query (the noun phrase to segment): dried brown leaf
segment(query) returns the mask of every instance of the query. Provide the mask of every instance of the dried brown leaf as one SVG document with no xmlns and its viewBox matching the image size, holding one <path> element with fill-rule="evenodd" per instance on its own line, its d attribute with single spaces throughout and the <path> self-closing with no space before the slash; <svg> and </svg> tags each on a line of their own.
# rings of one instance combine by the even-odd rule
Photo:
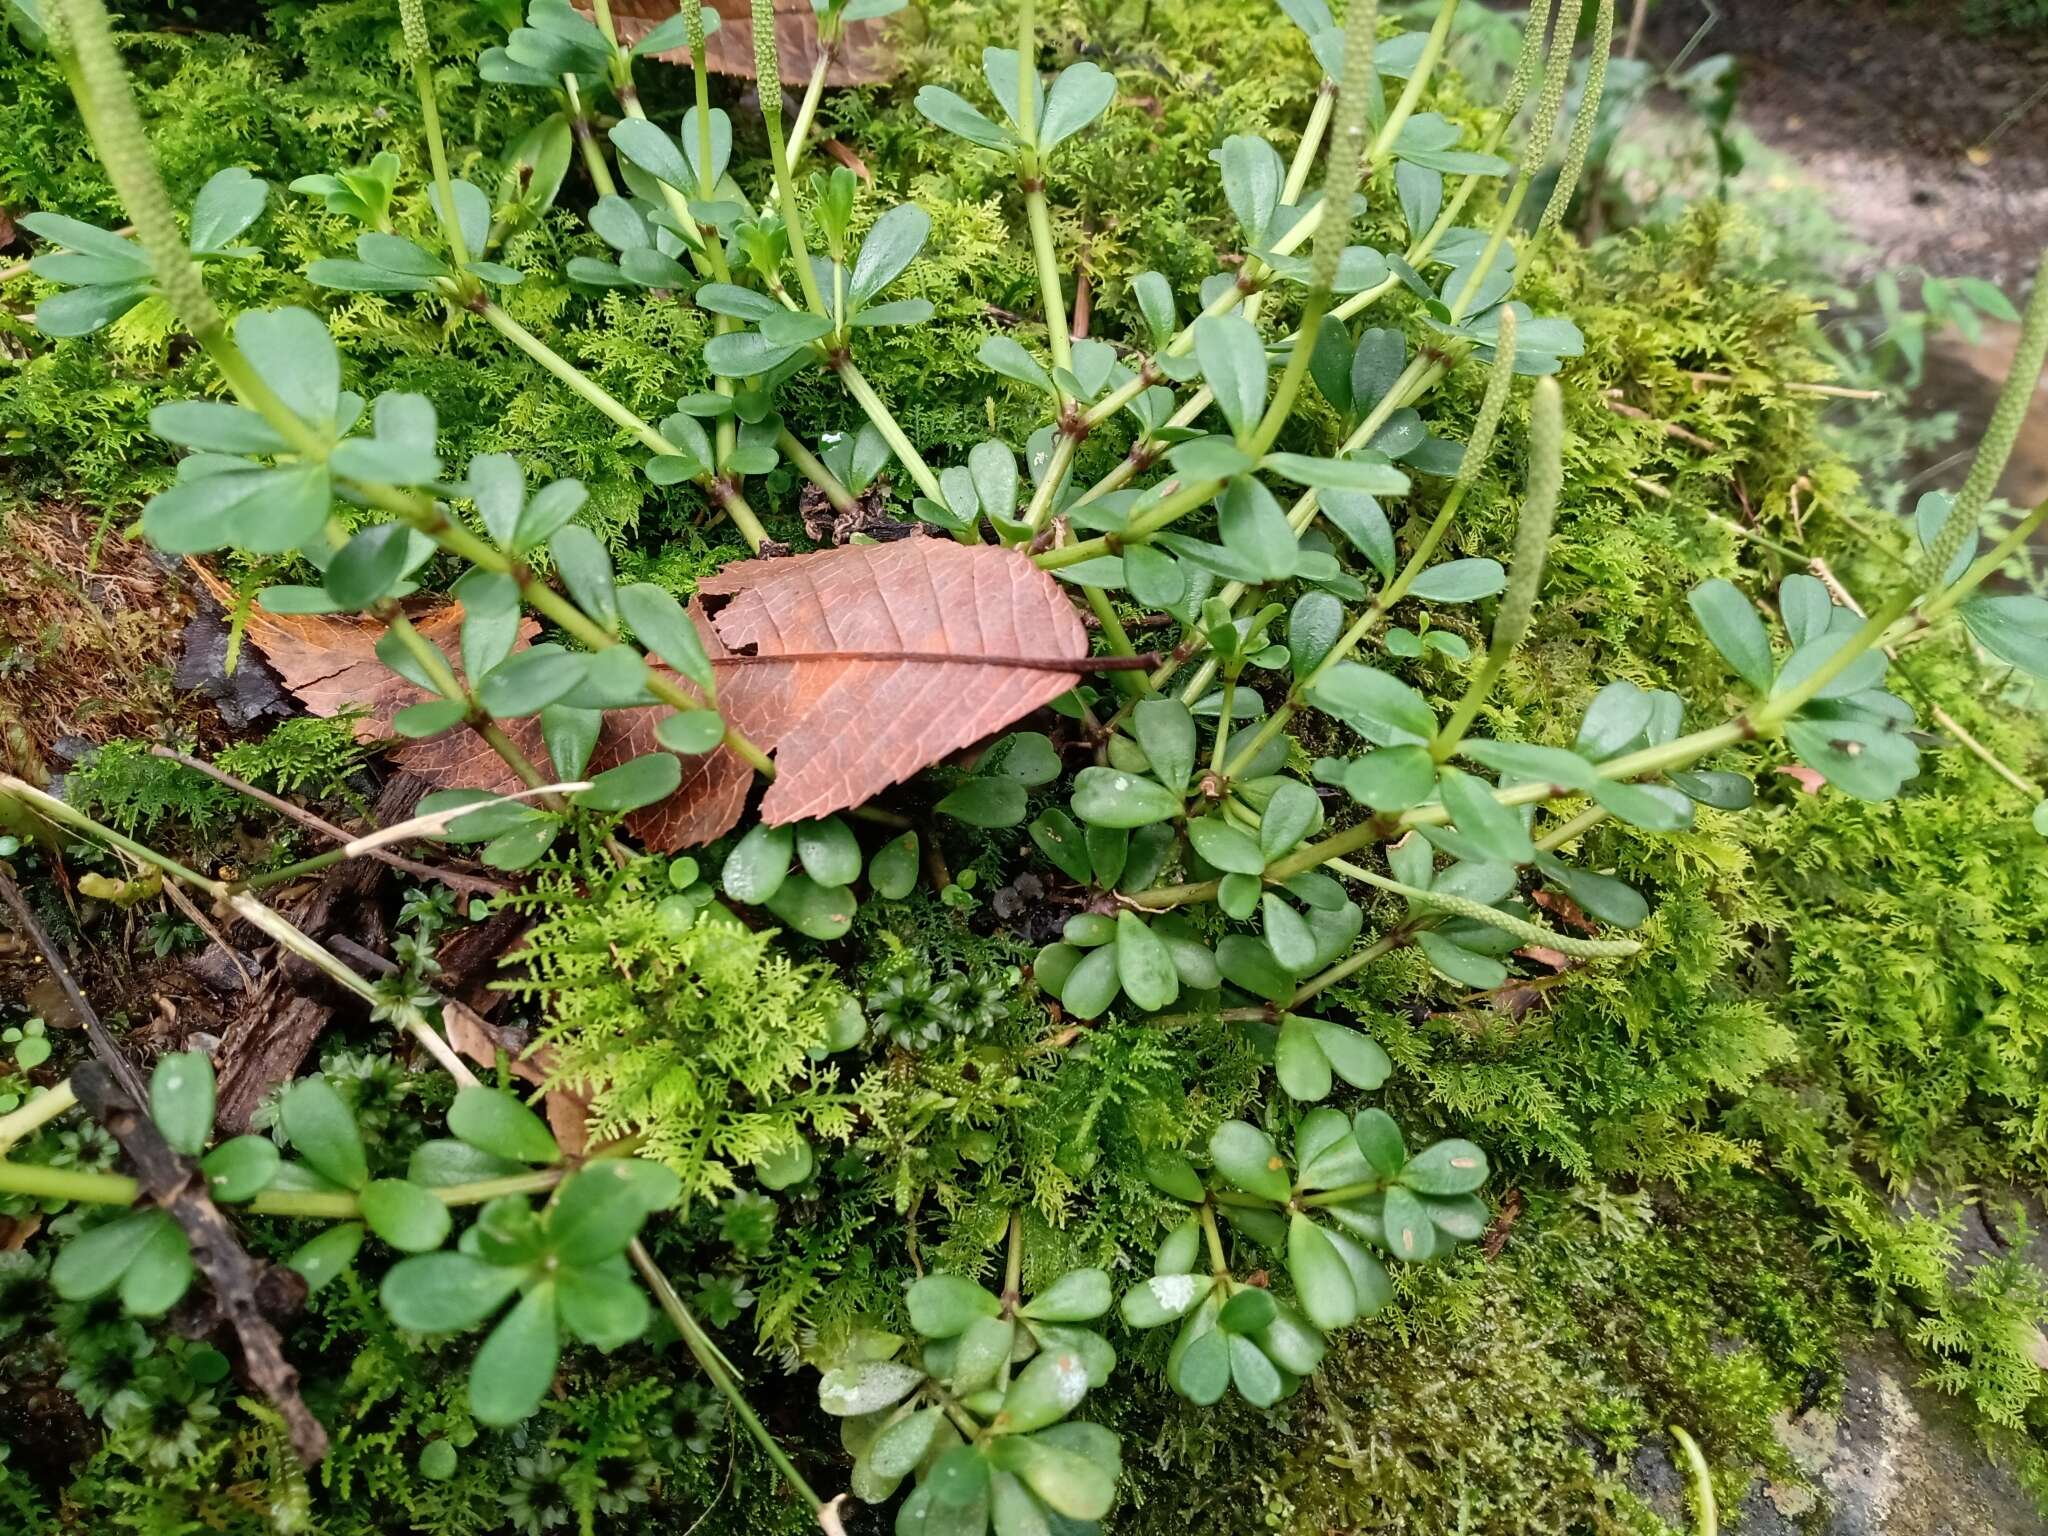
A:
<svg viewBox="0 0 2048 1536">
<path fill-rule="evenodd" d="M 1081 661 L 1089 653 L 1087 634 L 1063 589 L 1020 551 L 917 538 L 885 545 L 850 546 L 790 559 L 739 562 L 699 585 L 700 601 L 712 605 L 716 638 L 732 652 L 755 657 L 832 653 L 836 659 L 722 666 L 719 700 L 750 738 L 777 755 L 778 774 L 761 805 L 763 820 L 778 825 L 855 806 L 961 748 L 986 737 L 1077 685 L 1080 673 L 1002 663 L 1010 660 Z M 957 658 L 933 662 L 892 659 L 902 651 Z M 845 653 L 883 652 L 870 660 Z"/>
<path fill-rule="evenodd" d="M 355 708 L 366 712 L 355 728 L 359 739 L 390 737 L 392 715 L 429 695 L 387 669 L 374 653 L 385 626 L 371 618 L 345 614 L 278 615 L 257 603 L 248 606 L 245 636 L 311 714 L 330 717 Z M 408 607 L 408 616 L 420 633 L 453 661 L 458 656 L 462 609 L 453 600 Z M 241 599 L 212 571 L 195 561 L 191 563 L 200 581 L 223 607 L 232 612 Z M 528 617 L 521 625 L 520 644 L 538 632 L 538 622 Z"/>
<path fill-rule="evenodd" d="M 731 724 L 775 758 L 778 772 L 760 806 L 763 820 L 778 825 L 853 807 L 964 747 L 993 734 L 1076 685 L 1078 672 L 1002 664 L 1002 659 L 1079 660 L 1088 654 L 1087 634 L 1063 590 L 1019 551 L 925 539 L 737 563 L 702 583 L 691 611 L 719 677 L 719 707 Z M 755 777 L 737 756 L 722 748 L 686 761 L 684 781 L 673 796 L 628 818 L 627 828 L 650 847 L 667 851 L 709 842 L 738 824 Z M 409 771 L 441 784 L 504 790 L 516 782 L 486 746 L 463 732 L 402 748 L 398 760 Z M 657 748 L 653 726 L 668 710 L 654 707 L 609 712 L 588 772 L 596 772 Z M 505 728 L 537 760 L 544 750 L 534 721 L 517 721 Z M 927 652 L 944 660 L 902 660 L 901 652 Z"/>
<path fill-rule="evenodd" d="M 847 27 L 845 40 L 827 69 L 827 83 L 836 86 L 877 83 L 893 76 L 896 60 L 884 40 L 885 22 L 856 22 Z M 812 0 L 775 0 L 777 43 L 784 81 L 799 91 L 814 68 L 820 47 Z M 720 17 L 720 27 L 706 37 L 707 66 L 715 72 L 751 78 L 755 73 L 749 0 L 710 0 Z M 630 44 L 676 14 L 674 0 L 613 0 L 611 8 L 619 36 Z M 688 67 L 692 61 L 686 48 L 651 55 L 662 62 Z"/>
<path fill-rule="evenodd" d="M 719 677 L 719 706 L 729 723 L 775 758 L 778 772 L 760 806 L 763 820 L 777 825 L 847 809 L 1006 726 L 1076 685 L 1088 635 L 1063 589 L 1019 551 L 916 537 L 887 545 L 854 545 L 793 557 L 739 562 L 702 583 L 690 609 Z M 365 707 L 364 735 L 388 735 L 391 713 L 422 696 L 375 659 L 376 623 L 342 616 L 275 616 L 254 609 L 248 636 L 314 714 Z M 669 850 L 707 843 L 737 825 L 753 787 L 754 773 L 724 747 L 684 761 L 684 780 L 675 795 L 628 818 L 627 828 L 654 849 Z M 397 749 L 398 765 L 434 785 L 511 791 L 519 781 L 492 749 L 473 733 L 459 729 Z M 587 772 L 594 774 L 658 747 L 653 733 L 667 706 L 609 711 Z M 460 624 L 460 606 L 448 602 L 414 618 L 418 628 L 452 657 Z M 537 763 L 547 762 L 538 722 L 532 718 L 505 722 L 504 731 Z M 1076 661 L 1073 672 L 1044 664 Z"/>
</svg>

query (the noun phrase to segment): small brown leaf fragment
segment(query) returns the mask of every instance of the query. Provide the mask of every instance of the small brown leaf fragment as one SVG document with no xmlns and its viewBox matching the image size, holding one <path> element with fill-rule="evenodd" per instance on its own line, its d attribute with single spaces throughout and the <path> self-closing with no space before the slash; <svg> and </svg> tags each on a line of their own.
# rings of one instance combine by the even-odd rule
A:
<svg viewBox="0 0 2048 1536">
<path fill-rule="evenodd" d="M 1817 795 L 1827 782 L 1825 775 L 1805 765 L 1781 765 L 1774 771 L 1793 780 L 1804 794 Z"/>
<path fill-rule="evenodd" d="M 1523 1197 L 1519 1187 L 1508 1189 L 1502 1200 L 1496 1214 L 1483 1239 L 1483 1252 L 1489 1261 L 1497 1259 L 1504 1247 L 1512 1228 L 1522 1211 Z"/>
<path fill-rule="evenodd" d="M 1549 912 L 1562 924 L 1589 934 L 1598 932 L 1597 926 L 1589 920 L 1575 901 L 1566 894 L 1546 888 L 1539 888 L 1531 894 L 1534 903 Z"/>
<path fill-rule="evenodd" d="M 344 614 L 276 615 L 257 602 L 248 604 L 245 635 L 310 714 L 330 717 L 355 708 L 366 712 L 355 728 L 359 740 L 391 736 L 391 716 L 428 695 L 389 670 L 374 652 L 386 626 L 371 618 Z M 408 616 L 420 633 L 453 660 L 458 656 L 462 611 L 459 602 L 443 601 L 408 609 Z M 230 614 L 242 602 L 238 594 L 209 569 L 194 560 L 191 565 L 201 583 Z M 530 617 L 521 622 L 520 643 L 527 643 L 538 630 L 538 622 Z"/>
<path fill-rule="evenodd" d="M 860 155 L 842 141 L 836 138 L 825 140 L 822 146 L 833 158 L 854 172 L 864 182 L 872 187 L 874 180 L 873 173 Z"/>
<path fill-rule="evenodd" d="M 469 1006 L 453 998 L 445 998 L 442 1013 L 450 1043 L 462 1054 L 483 1067 L 495 1071 L 500 1049 L 506 1053 L 514 1075 L 537 1086 L 544 1082 L 545 1076 L 542 1063 L 522 1054 L 519 1046 Z"/>
<path fill-rule="evenodd" d="M 569 1158 L 581 1157 L 587 1149 L 589 1100 L 579 1095 L 563 1090 L 556 1090 L 544 1095 L 544 1113 L 560 1149 Z"/>
<path fill-rule="evenodd" d="M 884 41 L 885 22 L 854 22 L 847 27 L 845 42 L 835 53 L 826 73 L 827 84 L 838 86 L 879 83 L 895 73 L 895 57 Z M 812 0 L 774 0 L 776 38 L 784 82 L 799 91 L 819 57 L 820 45 Z M 711 0 L 720 18 L 719 27 L 706 36 L 707 65 L 714 72 L 752 78 L 755 72 L 750 0 Z M 629 45 L 676 14 L 674 0 L 613 0 L 611 8 L 620 39 Z M 650 55 L 663 62 L 688 68 L 692 60 L 687 47 Z"/>
<path fill-rule="evenodd" d="M 726 599 L 712 623 L 723 648 L 756 656 L 871 651 L 928 652 L 944 661 L 831 660 L 720 668 L 720 704 L 747 735 L 777 756 L 778 773 L 760 807 L 764 821 L 779 825 L 856 806 L 949 754 L 996 732 L 1075 686 L 1089 647 L 1086 632 L 1060 585 L 1017 550 L 915 538 L 880 546 L 852 546 L 774 562 L 741 561 L 700 584 L 700 601 Z M 974 657 L 1074 658 L 1076 672 L 1036 670 L 975 661 Z"/>
</svg>

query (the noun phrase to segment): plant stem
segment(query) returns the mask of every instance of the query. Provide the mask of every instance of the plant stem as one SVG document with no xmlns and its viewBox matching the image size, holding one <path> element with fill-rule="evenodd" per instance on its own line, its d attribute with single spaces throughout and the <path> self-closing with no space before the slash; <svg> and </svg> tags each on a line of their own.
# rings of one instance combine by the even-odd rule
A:
<svg viewBox="0 0 2048 1536">
<path fill-rule="evenodd" d="M 75 1106 L 78 1102 L 68 1077 L 0 1118 L 0 1157 L 13 1146 Z"/>
<path fill-rule="evenodd" d="M 1453 322 L 1464 319 L 1467 305 L 1474 299 L 1504 244 L 1515 217 L 1531 186 L 1531 176 L 1525 172 L 1518 177 L 1509 195 L 1498 212 L 1480 259 L 1467 276 L 1451 306 Z"/>
<path fill-rule="evenodd" d="M 747 1401 L 725 1359 L 637 1237 L 629 1246 L 628 1255 L 697 1364 L 728 1402 L 744 1428 L 762 1448 L 785 1481 L 817 1513 L 826 1505 L 794 1466 Z"/>
<path fill-rule="evenodd" d="M 0 1192 L 27 1196 L 34 1199 L 55 1199 L 82 1203 L 125 1206 L 133 1204 L 141 1192 L 139 1183 L 128 1176 L 16 1163 L 0 1159 Z"/>
<path fill-rule="evenodd" d="M 835 510 L 844 515 L 855 515 L 860 509 L 859 500 L 812 451 L 785 427 L 778 433 L 777 447 L 825 497 Z"/>
<path fill-rule="evenodd" d="M 830 48 L 821 46 L 795 117 L 792 122 L 784 152 L 785 160 L 793 172 L 805 152 L 825 87 L 830 58 Z"/>
<path fill-rule="evenodd" d="M 769 143 L 777 204 L 788 238 L 790 255 L 795 265 L 807 305 L 813 312 L 837 325 L 838 321 L 825 301 L 809 256 L 802 214 L 796 200 L 792 172 L 788 162 L 779 101 L 771 102 L 763 92 L 762 105 Z"/>
<path fill-rule="evenodd" d="M 1389 1181 L 1382 1179 L 1373 1179 L 1335 1187 L 1299 1197 L 1298 1203 L 1305 1207 L 1324 1207 L 1345 1203 L 1384 1191 Z"/>
<path fill-rule="evenodd" d="M 1003 1296 L 1006 1306 L 1014 1307 L 1021 1298 L 1021 1275 L 1023 1252 L 1023 1212 L 1019 1209 L 1012 1211 L 1008 1224 L 1007 1250 Z"/>
<path fill-rule="evenodd" d="M 1237 677 L 1227 674 L 1223 685 L 1220 711 L 1210 759 L 1210 771 L 1212 775 L 1221 777 L 1233 722 L 1234 699 L 1237 687 Z"/>
<path fill-rule="evenodd" d="M 657 455 L 673 455 L 678 451 L 652 424 L 619 401 L 594 380 L 538 338 L 499 305 L 487 300 L 476 310 L 486 323 L 609 419 L 626 430 Z M 707 473 L 697 481 L 733 522 L 751 549 L 757 552 L 767 540 L 767 532 L 739 490 L 720 484 L 715 474 Z"/>
<path fill-rule="evenodd" d="M 498 304 L 488 300 L 476 310 L 484 321 L 602 414 L 626 430 L 657 455 L 669 455 L 676 451 L 653 425 L 628 408 L 579 369 L 529 331 Z"/>
<path fill-rule="evenodd" d="M 1318 150 L 1336 104 L 1335 82 L 1326 78 L 1318 90 L 1295 153 L 1291 160 L 1280 198 L 1282 205 L 1296 205 L 1304 189 Z"/>
<path fill-rule="evenodd" d="M 1035 531 L 1042 531 L 1052 515 L 1056 498 L 1070 468 L 1080 440 L 1074 432 L 1060 431 L 1044 473 L 1027 508 L 1024 521 Z"/>
<path fill-rule="evenodd" d="M 435 189 L 436 214 L 456 268 L 467 268 L 471 257 L 457 214 L 452 188 L 453 184 L 438 111 L 437 95 L 432 76 L 432 58 L 426 43 L 424 7 L 419 0 L 402 0 L 400 8 L 422 119 L 422 131 L 426 141 Z"/>
<path fill-rule="evenodd" d="M 580 97 L 580 88 L 573 73 L 562 76 L 568 103 L 567 119 L 594 189 L 600 197 L 617 196 L 617 190 L 601 145 L 597 139 Z"/>
<path fill-rule="evenodd" d="M 227 888 L 223 882 L 201 875 L 175 860 L 100 824 L 63 801 L 10 774 L 0 773 L 0 793 L 18 799 L 42 817 L 94 838 L 215 898 L 223 897 Z"/>
<path fill-rule="evenodd" d="M 1376 165 L 1391 153 L 1396 140 L 1417 106 L 1430 77 L 1442 56 L 1459 0 L 1442 0 L 1440 8 L 1404 89 L 1375 139 L 1370 152 L 1370 163 Z"/>
<path fill-rule="evenodd" d="M 1987 553 L 1975 560 L 1953 584 L 1938 593 L 1922 606 L 1919 618 L 1929 625 L 1947 614 L 2024 547 L 2048 517 L 2048 499 L 2044 499 L 2019 520 Z M 2041 280 L 2048 284 L 2048 276 Z"/>
<path fill-rule="evenodd" d="M 1411 931 L 1405 927 L 1383 935 L 1357 952 L 1304 982 L 1297 988 L 1286 1007 L 1290 1011 L 1407 942 Z"/>
<path fill-rule="evenodd" d="M 1187 483 L 1152 508 L 1133 517 L 1125 533 L 1115 537 L 1115 548 L 1148 541 L 1150 536 L 1211 501 L 1226 483 L 1221 479 L 1207 479 Z M 1079 563 L 1084 560 L 1112 552 L 1112 536 L 1101 535 L 1043 552 L 1032 558 L 1041 569 L 1052 570 Z"/>
<path fill-rule="evenodd" d="M 838 373 L 849 394 L 873 423 L 920 491 L 941 506 L 948 506 L 937 477 L 905 433 L 886 404 L 847 354 L 839 352 L 831 360 L 831 365 Z"/>
<path fill-rule="evenodd" d="M 1418 397 L 1443 375 L 1444 366 L 1419 353 L 1392 385 L 1383 399 L 1338 450 L 1339 457 L 1367 444 L 1397 409 Z M 1297 537 L 1312 523 L 1321 506 L 1316 490 L 1306 490 L 1288 513 L 1289 524 Z M 1162 686 L 1180 666 L 1207 646 L 1198 633 L 1190 637 L 1182 654 L 1165 664 L 1150 678 L 1155 686 Z M 1205 690 L 1215 671 L 1215 661 L 1205 660 L 1181 691 L 1184 702 L 1192 703 Z M 1230 605 L 1239 606 L 1250 590 L 1244 582 L 1231 582 L 1217 596 Z M 1397 593 L 1376 604 L 1382 618 L 1421 568 L 1413 561 Z M 1437 541 L 1448 524 L 1448 513 L 1455 510 L 1455 500 L 1441 515 L 1434 530 Z M 1435 540 L 1425 540 L 1420 559 L 1435 548 Z M 1363 631 L 1352 644 L 1363 638 Z"/>
<path fill-rule="evenodd" d="M 1445 824 L 1450 818 L 1441 804 L 1425 804 L 1388 819 L 1377 815 L 1330 837 L 1305 846 L 1267 866 L 1262 879 L 1276 883 L 1383 840 L 1391 840 L 1412 827 Z M 1598 764 L 1600 778 L 1619 781 L 1642 778 L 1679 768 L 1719 750 L 1766 734 L 1748 718 L 1739 716 L 1734 720 Z M 1213 899 L 1219 882 L 1211 880 L 1138 892 L 1127 899 L 1141 910 L 1158 910 Z M 1536 803 L 1556 797 L 1555 787 L 1547 783 L 1526 783 L 1495 791 L 1494 799 L 1507 807 Z"/>
<path fill-rule="evenodd" d="M 1213 1273 L 1220 1282 L 1228 1283 L 1229 1267 L 1216 1221 L 1213 1204 L 1205 1203 L 1197 1212 L 1211 1261 Z"/>
<path fill-rule="evenodd" d="M 1087 600 L 1098 621 L 1100 633 L 1113 654 L 1129 657 L 1137 655 L 1136 650 L 1107 593 L 1099 588 L 1090 586 L 1084 589 Z M 1123 670 L 1109 674 L 1119 691 L 1134 697 L 1142 697 L 1153 691 L 1144 672 Z"/>
</svg>

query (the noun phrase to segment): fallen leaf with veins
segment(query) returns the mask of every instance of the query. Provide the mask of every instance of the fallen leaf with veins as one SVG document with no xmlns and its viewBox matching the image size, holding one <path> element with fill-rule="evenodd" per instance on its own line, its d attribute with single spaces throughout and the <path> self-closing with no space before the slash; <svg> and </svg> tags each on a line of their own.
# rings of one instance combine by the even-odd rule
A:
<svg viewBox="0 0 2048 1536">
<path fill-rule="evenodd" d="M 845 41 L 827 68 L 826 83 L 837 86 L 879 83 L 895 74 L 894 56 L 884 42 L 884 21 L 865 21 L 848 24 Z M 820 45 L 812 0 L 774 0 L 776 42 L 785 86 L 800 93 L 816 62 Z M 706 36 L 707 67 L 714 72 L 751 78 L 755 75 L 755 54 L 752 41 L 750 0 L 711 0 L 721 24 Z M 676 14 L 675 0 L 612 0 L 612 12 L 620 40 L 630 45 Z M 661 62 L 688 68 L 692 61 L 687 47 L 650 55 Z"/>
<path fill-rule="evenodd" d="M 718 705 L 728 722 L 775 759 L 778 771 L 760 806 L 762 820 L 777 826 L 854 807 L 966 746 L 985 739 L 1075 686 L 1090 644 L 1066 591 L 1018 550 L 921 538 L 883 545 L 852 545 L 793 557 L 739 562 L 702 582 L 689 610 L 718 676 Z M 313 621 L 264 615 L 249 634 L 314 714 L 366 706 L 386 734 L 390 713 L 424 695 L 384 670 L 371 651 L 379 628 L 372 621 L 324 615 Z M 722 747 L 684 760 L 684 781 L 669 799 L 629 815 L 626 828 L 652 848 L 665 851 L 711 842 L 739 823 L 756 777 L 739 757 Z M 397 749 L 397 765 L 437 785 L 509 792 L 519 780 L 476 734 L 459 728 Z M 658 747 L 653 728 L 669 711 L 666 705 L 608 710 L 585 778 Z M 451 604 L 415 621 L 452 655 L 461 617 Z M 536 764 L 548 763 L 537 719 L 503 721 L 504 730 Z"/>
<path fill-rule="evenodd" d="M 394 713 L 429 696 L 390 670 L 375 654 L 375 645 L 386 629 L 380 621 L 354 614 L 279 615 L 267 611 L 258 601 L 247 604 L 244 635 L 311 715 L 332 716 L 357 708 L 366 713 L 355 723 L 358 740 L 389 738 Z M 407 608 L 416 629 L 458 666 L 461 605 L 451 599 Z M 243 599 L 205 565 L 190 561 L 199 581 L 225 610 L 232 614 Z M 529 615 L 521 624 L 519 644 L 529 643 L 540 627 Z"/>
</svg>

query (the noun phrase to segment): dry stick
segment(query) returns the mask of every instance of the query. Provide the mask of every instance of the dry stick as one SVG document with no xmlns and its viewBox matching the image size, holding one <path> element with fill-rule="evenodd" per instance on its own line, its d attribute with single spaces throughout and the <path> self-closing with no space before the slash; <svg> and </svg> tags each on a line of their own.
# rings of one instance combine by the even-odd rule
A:
<svg viewBox="0 0 2048 1536">
<path fill-rule="evenodd" d="M 183 891 L 176 880 L 161 881 L 162 894 L 167 898 L 226 955 L 237 974 L 241 977 L 245 991 L 253 991 L 257 985 L 256 979 L 249 971 L 236 951 L 226 940 L 224 936 Z"/>
<path fill-rule="evenodd" d="M 1719 445 L 1677 424 L 1660 420 L 1647 411 L 1627 403 L 1621 398 L 1623 391 L 1617 387 L 1606 392 L 1605 403 L 1610 411 L 1628 418 L 1645 421 L 1657 427 L 1667 436 L 1683 441 L 1710 452 L 1719 451 Z"/>
<path fill-rule="evenodd" d="M 326 1454 L 327 1434 L 297 1393 L 298 1374 L 284 1357 L 282 1341 L 258 1294 L 264 1293 L 275 1309 L 295 1302 L 291 1288 L 270 1279 L 272 1268 L 249 1257 L 208 1195 L 206 1182 L 196 1165 L 173 1150 L 141 1107 L 149 1098 L 139 1073 L 111 1037 L 12 879 L 0 872 L 0 895 L 14 911 L 17 922 L 36 946 L 83 1023 L 97 1061 L 81 1065 L 70 1077 L 73 1093 L 115 1138 L 134 1166 L 143 1189 L 176 1220 L 188 1239 L 195 1267 L 204 1275 L 240 1344 L 247 1378 L 274 1404 L 286 1422 L 301 1462 L 311 1466 Z"/>
<path fill-rule="evenodd" d="M 1927 698 L 1931 716 L 1966 749 L 1981 760 L 2003 779 L 2031 800 L 2040 801 L 2044 790 L 2009 766 L 1943 708 Z M 1826 587 L 1836 600 L 1860 618 L 1865 616 L 1865 611 L 1823 558 L 1816 556 L 1809 563 L 1809 571 Z M 1881 648 L 1888 659 L 1894 663 L 1898 660 L 1895 647 L 1887 645 Z"/>
<path fill-rule="evenodd" d="M 31 263 L 23 262 L 0 270 L 0 284 L 11 282 L 29 274 L 32 269 Z M 121 225 L 112 232 L 119 236 L 132 236 L 135 232 L 134 225 Z"/>
<path fill-rule="evenodd" d="M 1765 536 L 1746 525 L 1704 506 L 1700 511 L 1707 519 L 1743 539 L 1793 561 L 1804 562 L 1810 558 L 1806 554 Z M 1643 477 L 1631 475 L 1629 480 L 1637 488 L 1647 494 L 1664 501 L 1675 501 L 1674 493 L 1659 482 Z"/>
<path fill-rule="evenodd" d="M 176 1221 L 189 1243 L 193 1265 L 207 1281 L 224 1320 L 232 1327 L 241 1350 L 246 1378 L 279 1410 L 302 1465 L 319 1463 L 329 1446 L 326 1431 L 298 1393 L 299 1374 L 284 1355 L 283 1342 L 269 1314 L 295 1310 L 305 1291 L 298 1276 L 252 1258 L 241 1246 L 228 1222 L 208 1196 L 206 1179 L 195 1163 L 173 1150 L 141 1106 L 145 1101 L 125 1091 L 107 1068 L 96 1062 L 82 1064 L 71 1076 L 79 1101 L 107 1128 L 134 1166 L 144 1191 Z"/>
<path fill-rule="evenodd" d="M 1883 400 L 1887 398 L 1886 391 L 1861 389 L 1799 381 L 1769 380 L 1767 386 L 1789 392 L 1852 400 Z M 1707 371 L 1687 370 L 1685 376 L 1697 384 L 1737 385 L 1743 381 L 1730 374 Z"/>
<path fill-rule="evenodd" d="M 192 755 L 162 746 L 153 747 L 151 755 L 173 761 L 207 776 L 339 844 L 352 844 L 359 836 L 287 800 L 249 784 Z M 371 849 L 368 855 L 399 870 L 446 884 L 451 888 L 489 896 L 505 894 L 511 887 L 493 879 L 440 869 L 382 849 Z"/>
<path fill-rule="evenodd" d="M 147 1092 L 139 1072 L 106 1029 L 74 979 L 56 945 L 35 916 L 18 885 L 5 873 L 0 871 L 0 898 L 11 908 L 20 931 L 31 941 L 60 987 L 72 1009 L 83 1022 L 92 1049 L 136 1101 L 142 1102 Z"/>
<path fill-rule="evenodd" d="M 1649 0 L 1634 0 L 1633 8 L 1622 55 L 1623 59 L 1634 60 L 1640 51 L 1644 36 Z"/>
</svg>

